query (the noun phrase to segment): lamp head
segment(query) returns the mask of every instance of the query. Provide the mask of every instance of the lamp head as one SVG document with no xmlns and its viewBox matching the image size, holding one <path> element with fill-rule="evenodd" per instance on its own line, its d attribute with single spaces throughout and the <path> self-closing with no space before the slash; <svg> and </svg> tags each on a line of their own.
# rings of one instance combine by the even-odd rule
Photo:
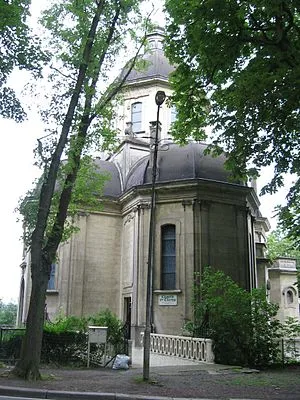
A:
<svg viewBox="0 0 300 400">
<path fill-rule="evenodd" d="M 161 106 L 165 100 L 166 99 L 166 95 L 164 91 L 157 91 L 156 95 L 155 96 L 155 101 L 157 106 Z"/>
</svg>

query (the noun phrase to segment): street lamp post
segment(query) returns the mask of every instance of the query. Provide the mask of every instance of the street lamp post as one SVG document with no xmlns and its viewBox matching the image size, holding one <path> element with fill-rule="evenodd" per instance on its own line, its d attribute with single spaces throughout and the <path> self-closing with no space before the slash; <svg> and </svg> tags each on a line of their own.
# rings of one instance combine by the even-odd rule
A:
<svg viewBox="0 0 300 400">
<path fill-rule="evenodd" d="M 157 170 L 157 160 L 159 137 L 158 139 L 159 125 L 159 114 L 161 106 L 165 100 L 166 96 L 164 91 L 158 91 L 155 96 L 155 100 L 157 107 L 156 129 L 153 147 L 153 156 L 152 177 L 151 196 L 150 215 L 149 238 L 148 254 L 147 277 L 146 309 L 146 325 L 144 333 L 144 347 L 143 370 L 143 381 L 149 381 L 150 352 L 151 327 L 152 301 L 153 272 L 154 260 L 154 248 L 155 240 L 154 242 L 155 230 L 155 216 L 156 196 L 155 189 Z"/>
</svg>

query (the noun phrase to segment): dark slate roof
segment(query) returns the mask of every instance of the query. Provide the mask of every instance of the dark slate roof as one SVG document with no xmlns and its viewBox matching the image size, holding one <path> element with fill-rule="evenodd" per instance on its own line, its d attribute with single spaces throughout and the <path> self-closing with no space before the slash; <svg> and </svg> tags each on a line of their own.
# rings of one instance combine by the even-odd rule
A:
<svg viewBox="0 0 300 400">
<path fill-rule="evenodd" d="M 229 171 L 225 170 L 224 164 L 226 160 L 225 154 L 218 157 L 213 157 L 209 155 L 203 155 L 207 145 L 199 143 L 191 143 L 185 146 L 180 146 L 173 144 L 164 145 L 162 150 L 158 151 L 158 168 L 157 183 L 170 182 L 197 179 L 203 179 L 223 182 L 228 183 L 233 183 Z M 135 186 L 151 183 L 152 178 L 149 166 L 149 156 L 146 156 L 135 165 L 128 176 L 125 191 Z"/>
<path fill-rule="evenodd" d="M 108 174 L 109 179 L 105 182 L 104 189 L 104 196 L 116 198 L 120 196 L 121 194 L 121 184 L 119 172 L 116 166 L 116 165 L 111 162 L 97 158 L 96 157 L 95 162 L 95 163 L 99 172 L 106 174 Z"/>
<path fill-rule="evenodd" d="M 224 155 L 214 158 L 209 155 L 204 155 L 204 152 L 207 147 L 207 145 L 199 143 L 191 143 L 185 146 L 179 146 L 171 143 L 168 150 L 163 150 L 158 153 L 158 167 L 159 171 L 158 180 L 162 182 L 167 181 L 189 179 L 199 178 L 220 181 L 229 182 L 230 172 L 224 169 L 224 164 L 226 160 Z M 151 177 L 147 177 L 147 181 L 151 182 Z"/>
<path fill-rule="evenodd" d="M 158 79 L 167 80 L 170 73 L 174 71 L 174 67 L 170 65 L 170 64 L 162 49 L 155 48 L 148 51 L 150 52 L 141 57 L 146 63 L 145 69 L 141 71 L 132 70 L 128 76 L 126 80 L 127 83 L 132 83 L 140 81 L 143 81 L 147 79 Z M 123 76 L 126 72 L 126 68 L 122 71 L 121 76 Z"/>
<path fill-rule="evenodd" d="M 126 189 L 137 186 L 142 185 L 145 183 L 145 173 L 147 170 L 149 162 L 149 156 L 145 156 L 136 163 L 129 173 L 127 179 L 126 185 Z"/>
<path fill-rule="evenodd" d="M 204 154 L 207 145 L 200 143 L 191 143 L 185 146 L 181 146 L 171 143 L 159 150 L 157 163 L 158 167 L 157 183 L 168 183 L 189 181 L 195 179 L 201 179 L 226 183 L 240 183 L 231 179 L 230 172 L 225 169 L 224 164 L 226 160 L 225 155 L 214 157 Z M 149 154 L 139 160 L 132 168 L 127 177 L 124 192 L 136 187 L 151 183 L 152 179 L 152 171 L 149 167 Z M 108 173 L 110 178 L 105 184 L 104 191 L 104 195 L 108 197 L 117 198 L 122 194 L 121 187 L 121 180 L 119 171 L 114 162 L 96 159 L 96 164 L 100 172 Z"/>
</svg>

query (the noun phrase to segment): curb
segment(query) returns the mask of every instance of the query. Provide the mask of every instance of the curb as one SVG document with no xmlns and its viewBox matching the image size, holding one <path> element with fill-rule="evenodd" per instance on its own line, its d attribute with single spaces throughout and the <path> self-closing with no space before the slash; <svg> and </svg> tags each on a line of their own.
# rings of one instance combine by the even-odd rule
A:
<svg viewBox="0 0 300 400">
<path fill-rule="evenodd" d="M 87 399 L 92 400 L 215 400 L 217 399 L 197 398 L 184 398 L 166 397 L 156 396 L 115 393 L 107 393 L 85 392 L 57 391 L 53 390 L 28 388 L 15 388 L 8 386 L 0 386 L 0 396 L 23 397 L 31 398 L 50 399 L 74 399 L 83 400 Z"/>
</svg>

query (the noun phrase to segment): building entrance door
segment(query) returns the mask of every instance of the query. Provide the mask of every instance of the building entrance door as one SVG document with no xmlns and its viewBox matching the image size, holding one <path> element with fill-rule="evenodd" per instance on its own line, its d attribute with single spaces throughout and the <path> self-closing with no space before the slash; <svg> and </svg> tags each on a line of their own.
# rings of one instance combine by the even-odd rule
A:
<svg viewBox="0 0 300 400">
<path fill-rule="evenodd" d="M 125 335 L 127 339 L 131 339 L 131 297 L 125 297 L 124 300 L 124 315 L 125 331 Z"/>
</svg>

